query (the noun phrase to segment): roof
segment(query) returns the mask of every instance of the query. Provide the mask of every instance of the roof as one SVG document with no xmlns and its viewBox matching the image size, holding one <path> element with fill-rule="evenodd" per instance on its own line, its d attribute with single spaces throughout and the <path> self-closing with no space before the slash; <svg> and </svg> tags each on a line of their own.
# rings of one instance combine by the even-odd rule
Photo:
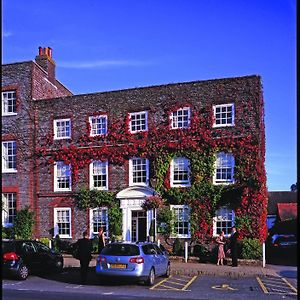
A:
<svg viewBox="0 0 300 300">
<path fill-rule="evenodd" d="M 277 204 L 280 203 L 297 203 L 297 192 L 285 191 L 278 191 L 274 192 L 269 192 L 268 195 L 268 207 L 267 209 L 268 215 L 276 215 L 278 211 L 278 207 Z"/>
<path fill-rule="evenodd" d="M 298 218 L 297 217 L 297 203 L 279 203 L 277 204 L 278 210 L 278 214 L 281 221 L 289 220 Z"/>
</svg>

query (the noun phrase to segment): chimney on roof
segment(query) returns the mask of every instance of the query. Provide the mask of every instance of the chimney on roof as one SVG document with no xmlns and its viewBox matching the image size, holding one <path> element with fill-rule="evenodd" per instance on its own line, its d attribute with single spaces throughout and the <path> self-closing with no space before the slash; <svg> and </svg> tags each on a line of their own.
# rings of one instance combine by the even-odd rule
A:
<svg viewBox="0 0 300 300">
<path fill-rule="evenodd" d="M 53 59 L 52 58 L 52 48 L 48 47 L 44 48 L 40 47 L 38 49 L 38 54 L 35 58 L 36 63 L 46 71 L 48 75 L 48 80 L 53 83 L 54 83 L 55 79 L 55 63 Z"/>
</svg>

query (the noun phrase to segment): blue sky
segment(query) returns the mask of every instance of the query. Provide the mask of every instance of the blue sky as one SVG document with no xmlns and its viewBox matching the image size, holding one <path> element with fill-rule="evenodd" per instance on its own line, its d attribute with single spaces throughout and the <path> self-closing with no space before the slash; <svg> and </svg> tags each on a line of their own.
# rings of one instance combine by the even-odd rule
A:
<svg viewBox="0 0 300 300">
<path fill-rule="evenodd" d="M 188 81 L 202 80 L 258 74 L 262 76 L 265 102 L 267 186 L 270 191 L 289 190 L 291 185 L 296 182 L 296 13 L 296 0 L 245 0 L 241 1 L 225 0 L 180 0 L 147 0 L 108 1 L 96 0 L 50 0 L 46 1 L 34 0 L 2 0 L 2 63 L 33 60 L 37 54 L 39 46 L 53 48 L 53 57 L 56 62 L 56 77 L 75 94 L 97 92 Z"/>
</svg>

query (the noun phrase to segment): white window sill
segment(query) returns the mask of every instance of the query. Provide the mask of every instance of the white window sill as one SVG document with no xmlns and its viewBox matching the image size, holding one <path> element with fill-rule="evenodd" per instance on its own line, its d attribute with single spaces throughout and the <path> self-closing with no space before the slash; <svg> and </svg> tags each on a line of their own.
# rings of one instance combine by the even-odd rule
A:
<svg viewBox="0 0 300 300">
<path fill-rule="evenodd" d="M 180 187 L 178 188 L 183 187 L 189 187 L 192 185 L 189 183 L 171 183 L 171 185 L 169 186 L 174 187 Z"/>
<path fill-rule="evenodd" d="M 11 169 L 5 169 L 7 170 L 2 170 L 2 173 L 7 173 L 5 174 L 10 173 L 17 173 L 17 170 Z"/>
<path fill-rule="evenodd" d="M 15 116 L 18 114 L 16 113 L 7 113 L 3 114 L 2 112 L 2 117 L 11 116 Z"/>
<path fill-rule="evenodd" d="M 192 237 L 189 235 L 173 235 L 175 236 L 170 236 L 170 238 L 180 238 L 187 239 Z"/>
<path fill-rule="evenodd" d="M 54 137 L 54 140 L 62 140 L 71 139 L 71 137 Z"/>
<path fill-rule="evenodd" d="M 68 235 L 56 234 L 59 235 L 59 238 L 70 239 L 72 239 L 72 236 Z M 55 237 L 56 236 L 52 237 L 55 238 Z"/>
<path fill-rule="evenodd" d="M 213 128 L 229 127 L 233 127 L 236 125 L 232 124 L 220 124 L 222 125 L 217 124 L 213 124 Z"/>
<path fill-rule="evenodd" d="M 54 189 L 54 192 L 70 192 L 73 190 L 71 189 Z"/>
</svg>

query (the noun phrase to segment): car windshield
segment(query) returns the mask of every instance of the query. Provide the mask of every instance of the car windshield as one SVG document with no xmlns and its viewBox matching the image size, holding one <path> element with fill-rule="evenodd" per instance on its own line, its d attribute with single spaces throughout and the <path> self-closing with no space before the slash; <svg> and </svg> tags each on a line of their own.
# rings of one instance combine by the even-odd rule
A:
<svg viewBox="0 0 300 300">
<path fill-rule="evenodd" d="M 280 236 L 282 237 L 278 237 L 275 242 L 293 242 L 297 241 L 295 237 L 293 236 Z"/>
<path fill-rule="evenodd" d="M 135 245 L 125 244 L 109 244 L 102 250 L 101 254 L 108 255 L 127 256 L 132 256 L 139 255 L 140 253 L 139 247 Z"/>
<path fill-rule="evenodd" d="M 13 252 L 15 251 L 15 247 L 14 243 L 10 242 L 2 242 L 2 253 Z"/>
</svg>

